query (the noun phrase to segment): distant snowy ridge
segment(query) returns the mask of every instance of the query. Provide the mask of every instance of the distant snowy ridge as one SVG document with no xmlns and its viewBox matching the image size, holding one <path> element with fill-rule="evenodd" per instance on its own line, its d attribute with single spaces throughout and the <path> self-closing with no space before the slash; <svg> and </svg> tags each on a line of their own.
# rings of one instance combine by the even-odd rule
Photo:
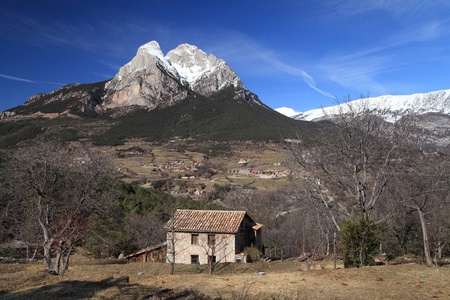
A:
<svg viewBox="0 0 450 300">
<path fill-rule="evenodd" d="M 399 96 L 388 95 L 370 98 L 360 99 L 333 106 L 311 110 L 304 112 L 296 112 L 290 108 L 282 107 L 274 110 L 287 116 L 298 120 L 315 121 L 323 119 L 325 115 L 333 116 L 337 114 L 341 111 L 344 112 L 348 111 L 349 107 L 357 107 L 365 104 L 369 109 L 380 112 L 385 120 L 392 123 L 404 116 L 410 114 L 417 114 L 421 115 L 427 113 L 440 113 L 450 115 L 450 89 L 448 90 L 443 90 L 426 93 L 421 93 L 409 95 L 397 95 Z"/>
</svg>

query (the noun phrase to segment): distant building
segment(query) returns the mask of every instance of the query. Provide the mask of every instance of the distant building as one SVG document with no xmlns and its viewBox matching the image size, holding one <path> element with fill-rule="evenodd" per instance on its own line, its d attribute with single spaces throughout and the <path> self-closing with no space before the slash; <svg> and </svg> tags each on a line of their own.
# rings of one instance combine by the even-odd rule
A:
<svg viewBox="0 0 450 300">
<path fill-rule="evenodd" d="M 255 222 L 245 211 L 223 211 L 201 210 L 177 210 L 173 218 L 166 224 L 167 234 L 167 247 L 166 262 L 172 262 L 175 255 L 175 263 L 192 264 L 205 264 L 212 260 L 215 262 L 235 262 L 240 261 L 245 262 L 246 257 L 242 253 L 245 247 L 254 246 L 260 248 L 261 244 L 261 229 L 263 225 Z"/>
<path fill-rule="evenodd" d="M 240 159 L 242 160 L 239 160 L 238 164 L 244 164 L 244 165 L 248 164 L 248 161 L 244 159 Z"/>
</svg>

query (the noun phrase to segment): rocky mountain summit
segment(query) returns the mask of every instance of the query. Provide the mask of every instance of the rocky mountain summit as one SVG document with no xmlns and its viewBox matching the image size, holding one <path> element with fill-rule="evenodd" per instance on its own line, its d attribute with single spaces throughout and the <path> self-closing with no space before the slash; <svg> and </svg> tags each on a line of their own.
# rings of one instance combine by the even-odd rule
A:
<svg viewBox="0 0 450 300">
<path fill-rule="evenodd" d="M 209 96 L 214 93 L 229 86 L 233 86 L 237 91 L 236 96 L 255 102 L 256 97 L 247 90 L 232 68 L 227 65 L 225 61 L 216 57 L 212 54 L 208 55 L 203 51 L 192 45 L 186 44 L 179 45 L 176 49 L 170 51 L 164 56 L 159 45 L 155 40 L 140 47 L 136 55 L 131 61 L 121 68 L 116 76 L 106 84 L 106 93 L 104 99 L 104 107 L 111 108 L 135 105 L 142 106 L 150 109 L 172 105 L 177 102 L 186 98 L 189 90 L 194 91 L 204 96 Z"/>
</svg>

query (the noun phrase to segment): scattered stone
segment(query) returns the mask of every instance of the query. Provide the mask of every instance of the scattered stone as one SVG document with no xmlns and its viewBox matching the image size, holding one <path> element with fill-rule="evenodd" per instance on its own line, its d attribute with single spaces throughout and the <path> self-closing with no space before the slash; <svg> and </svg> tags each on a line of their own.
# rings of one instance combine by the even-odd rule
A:
<svg viewBox="0 0 450 300">
<path fill-rule="evenodd" d="M 122 276 L 117 279 L 116 280 L 117 283 L 129 283 L 129 276 Z"/>
</svg>

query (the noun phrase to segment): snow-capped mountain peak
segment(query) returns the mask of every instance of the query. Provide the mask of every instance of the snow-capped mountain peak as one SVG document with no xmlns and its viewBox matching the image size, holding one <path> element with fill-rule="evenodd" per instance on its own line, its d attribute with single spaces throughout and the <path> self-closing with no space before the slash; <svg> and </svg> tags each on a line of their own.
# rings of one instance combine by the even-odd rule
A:
<svg viewBox="0 0 450 300">
<path fill-rule="evenodd" d="M 182 82 L 186 83 L 193 89 L 199 92 L 205 91 L 206 94 L 220 89 L 228 85 L 232 85 L 235 87 L 242 85 L 239 78 L 232 69 L 228 66 L 224 60 L 218 58 L 212 54 L 209 55 L 200 49 L 193 45 L 187 44 L 182 44 L 173 50 L 169 51 L 165 57 L 179 73 Z M 215 87 L 210 91 L 204 89 L 204 86 L 199 82 L 205 80 L 206 77 L 213 77 L 216 82 Z"/>
<path fill-rule="evenodd" d="M 144 52 L 146 52 L 161 59 L 165 58 L 158 42 L 156 41 L 152 41 L 148 43 L 143 45 L 138 48 L 137 54 Z"/>
<path fill-rule="evenodd" d="M 221 64 L 224 64 L 224 61 L 217 58 L 211 54 L 209 56 L 203 51 L 199 49 L 195 46 L 187 44 L 182 44 L 175 49 L 168 52 L 165 58 L 170 61 L 177 70 L 182 78 L 188 83 L 192 85 L 207 72 L 217 67 Z"/>
<path fill-rule="evenodd" d="M 135 57 L 128 63 L 122 67 L 114 78 L 106 84 L 105 108 L 113 108 L 134 105 L 146 107 L 150 109 L 160 106 L 171 105 L 187 96 L 187 88 L 203 95 L 208 96 L 228 86 L 234 86 L 238 91 L 237 98 L 254 100 L 232 68 L 227 65 L 225 61 L 203 51 L 192 45 L 183 44 L 170 51 L 165 57 L 157 41 L 152 41 L 139 47 Z"/>
</svg>

